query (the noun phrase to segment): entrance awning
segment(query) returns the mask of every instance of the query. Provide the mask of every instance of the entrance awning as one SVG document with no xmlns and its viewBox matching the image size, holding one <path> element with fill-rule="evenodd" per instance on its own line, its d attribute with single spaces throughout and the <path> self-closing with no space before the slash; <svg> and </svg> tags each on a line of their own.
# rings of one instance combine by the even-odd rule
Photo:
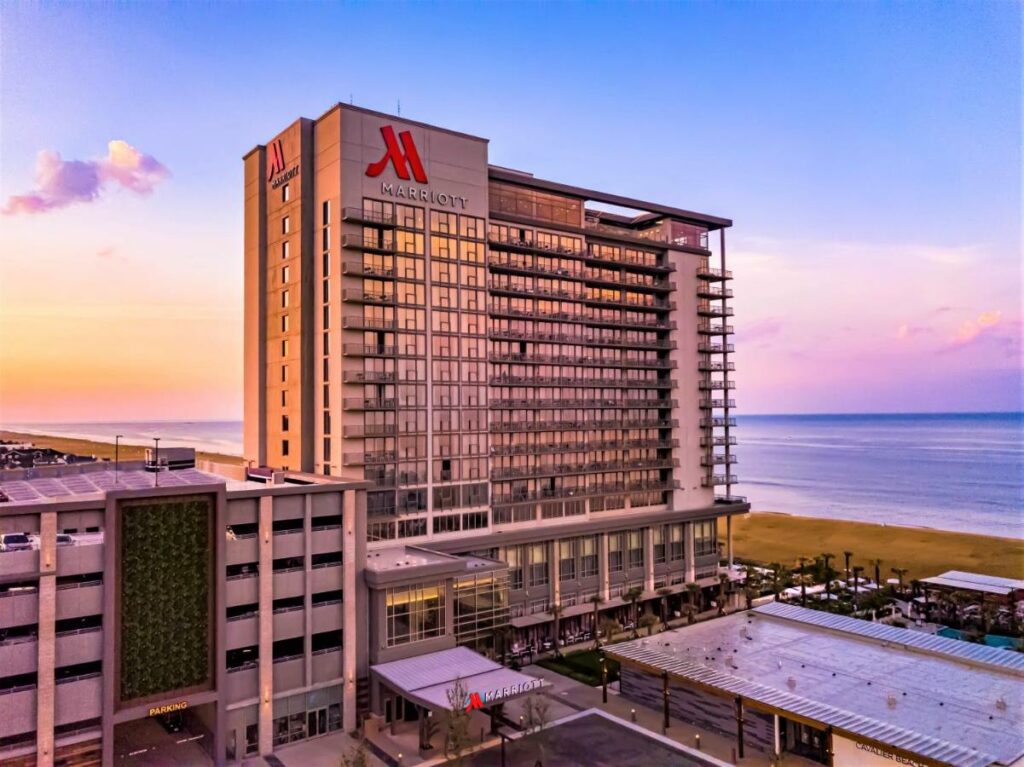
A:
<svg viewBox="0 0 1024 767">
<path fill-rule="evenodd" d="M 371 670 L 383 682 L 409 700 L 434 710 L 451 709 L 448 693 L 459 678 L 468 696 L 476 695 L 483 706 L 500 703 L 540 689 L 543 685 L 542 680 L 507 668 L 467 648 L 455 648 L 373 666 Z"/>
</svg>

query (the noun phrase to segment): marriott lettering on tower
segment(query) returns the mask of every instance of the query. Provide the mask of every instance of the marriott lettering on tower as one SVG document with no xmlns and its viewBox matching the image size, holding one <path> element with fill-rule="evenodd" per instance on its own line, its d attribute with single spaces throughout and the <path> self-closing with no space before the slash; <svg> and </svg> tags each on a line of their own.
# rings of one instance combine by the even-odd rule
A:
<svg viewBox="0 0 1024 767">
<path fill-rule="evenodd" d="M 390 164 L 397 178 L 405 181 L 414 180 L 421 184 L 428 184 L 428 178 L 411 132 L 403 131 L 397 134 L 392 126 L 388 125 L 380 128 L 386 151 L 380 159 L 368 165 L 366 169 L 366 176 L 373 178 L 381 175 Z M 381 193 L 393 197 L 430 203 L 437 206 L 465 209 L 469 198 L 444 192 L 436 192 L 432 189 L 381 181 Z"/>
</svg>

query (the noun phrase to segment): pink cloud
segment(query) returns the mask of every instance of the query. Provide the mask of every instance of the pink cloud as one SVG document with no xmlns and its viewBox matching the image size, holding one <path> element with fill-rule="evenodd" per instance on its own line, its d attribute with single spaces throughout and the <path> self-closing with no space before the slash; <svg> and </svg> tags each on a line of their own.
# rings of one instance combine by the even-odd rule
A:
<svg viewBox="0 0 1024 767">
<path fill-rule="evenodd" d="M 743 340 L 748 342 L 754 340 L 771 338 L 777 336 L 783 329 L 784 324 L 781 318 L 775 317 L 770 317 L 763 320 L 753 322 L 741 329 L 742 336 Z"/>
<path fill-rule="evenodd" d="M 170 175 L 169 170 L 152 156 L 143 153 L 123 140 L 113 140 L 108 143 L 108 152 L 105 157 L 95 160 L 64 160 L 56 151 L 42 150 L 37 157 L 35 189 L 28 194 L 10 196 L 3 209 L 4 214 L 40 213 L 65 207 L 74 203 L 89 202 L 98 199 L 106 186 L 117 185 L 141 195 L 146 195 Z"/>
<path fill-rule="evenodd" d="M 994 328 L 998 326 L 1002 318 L 1002 313 L 998 311 L 981 313 L 976 319 L 963 323 L 949 344 L 951 348 L 958 348 L 968 345 L 989 332 Z"/>
</svg>

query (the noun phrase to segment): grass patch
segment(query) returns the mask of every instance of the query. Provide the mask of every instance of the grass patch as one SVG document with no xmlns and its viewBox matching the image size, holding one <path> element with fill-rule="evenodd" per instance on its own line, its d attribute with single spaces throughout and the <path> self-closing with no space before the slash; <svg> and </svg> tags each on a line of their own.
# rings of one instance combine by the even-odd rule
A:
<svg viewBox="0 0 1024 767">
<path fill-rule="evenodd" d="M 559 658 L 547 658 L 536 661 L 538 665 L 590 686 L 601 686 L 601 662 L 602 654 L 594 650 L 581 650 L 566 654 Z M 619 680 L 619 662 L 607 658 L 608 683 Z"/>
<path fill-rule="evenodd" d="M 852 564 L 865 566 L 864 576 L 874 578 L 874 573 L 868 562 L 875 558 L 882 559 L 881 574 L 882 580 L 892 577 L 890 567 L 909 569 L 905 582 L 935 575 L 953 569 L 1013 578 L 1024 578 L 1024 540 L 926 529 L 804 517 L 772 513 L 753 513 L 733 519 L 734 549 L 738 557 L 761 563 L 777 562 L 793 567 L 800 556 L 815 557 L 826 551 L 835 554 L 832 567 L 842 569 L 844 551 L 853 551 Z M 724 541 L 724 522 L 719 531 Z"/>
</svg>

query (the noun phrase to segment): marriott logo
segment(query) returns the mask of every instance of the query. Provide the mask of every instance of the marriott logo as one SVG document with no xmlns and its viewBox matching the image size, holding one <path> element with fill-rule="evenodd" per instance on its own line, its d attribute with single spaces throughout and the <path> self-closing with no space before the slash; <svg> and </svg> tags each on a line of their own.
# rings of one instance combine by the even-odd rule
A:
<svg viewBox="0 0 1024 767">
<path fill-rule="evenodd" d="M 428 183 L 427 175 L 423 167 L 411 133 L 403 130 L 397 137 L 392 126 L 388 125 L 380 128 L 385 144 L 385 153 L 381 159 L 367 166 L 366 173 L 367 177 L 377 177 L 383 172 L 389 162 L 393 165 L 396 175 L 403 180 L 410 180 L 410 168 L 416 182 L 423 184 Z"/>
</svg>

